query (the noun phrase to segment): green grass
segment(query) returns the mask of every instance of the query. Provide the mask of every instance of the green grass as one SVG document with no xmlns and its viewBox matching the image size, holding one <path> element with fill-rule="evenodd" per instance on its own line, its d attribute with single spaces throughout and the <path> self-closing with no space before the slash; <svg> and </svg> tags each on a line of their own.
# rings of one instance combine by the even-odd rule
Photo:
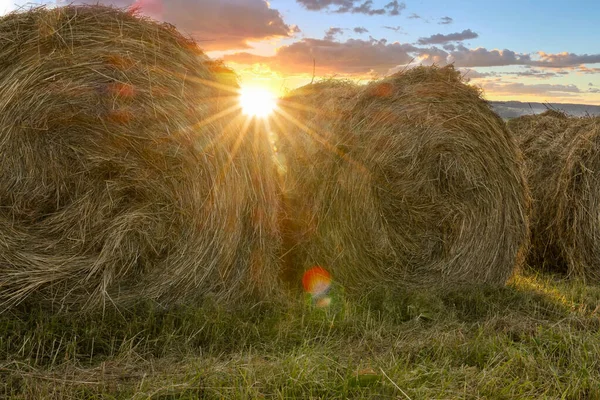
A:
<svg viewBox="0 0 600 400">
<path fill-rule="evenodd" d="M 600 399 L 600 288 L 551 276 L 519 276 L 506 288 L 459 291 L 439 296 L 426 293 L 377 294 L 361 300 L 349 301 L 338 290 L 329 309 L 315 308 L 309 300 L 301 298 L 287 306 L 265 304 L 226 311 L 211 303 L 201 307 L 163 311 L 147 306 L 129 312 L 90 316 L 50 315 L 41 311 L 22 310 L 0 315 L 0 398 L 113 399 L 249 399 L 317 398 L 338 399 L 352 398 L 393 399 L 455 398 L 540 399 Z"/>
</svg>

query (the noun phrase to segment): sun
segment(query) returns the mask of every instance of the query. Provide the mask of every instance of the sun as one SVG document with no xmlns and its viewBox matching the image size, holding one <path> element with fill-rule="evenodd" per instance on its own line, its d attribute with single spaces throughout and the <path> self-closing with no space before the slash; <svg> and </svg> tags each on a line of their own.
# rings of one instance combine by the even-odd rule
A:
<svg viewBox="0 0 600 400">
<path fill-rule="evenodd" d="M 276 108 L 276 97 L 272 92 L 267 89 L 258 87 L 242 87 L 240 90 L 240 96 L 239 100 L 243 113 L 249 116 L 261 118 L 264 118 L 270 115 Z"/>
</svg>

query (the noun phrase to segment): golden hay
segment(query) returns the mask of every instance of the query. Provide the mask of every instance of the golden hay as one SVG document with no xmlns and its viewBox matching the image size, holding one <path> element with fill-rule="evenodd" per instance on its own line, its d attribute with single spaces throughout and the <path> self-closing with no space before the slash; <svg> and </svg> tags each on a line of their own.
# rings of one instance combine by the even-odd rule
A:
<svg viewBox="0 0 600 400">
<path fill-rule="evenodd" d="M 508 126 L 517 135 L 525 157 L 528 179 L 534 199 L 531 220 L 531 250 L 528 256 L 528 264 L 534 268 L 557 271 L 593 281 L 600 282 L 600 220 L 597 213 L 600 208 L 600 196 L 598 196 L 600 185 L 600 117 L 574 118 L 551 110 L 540 115 L 522 117 L 509 121 Z"/>
<path fill-rule="evenodd" d="M 211 295 L 220 300 L 233 300 L 249 294 L 267 295 L 277 288 L 279 235 L 277 229 L 277 196 L 275 182 L 268 175 L 268 141 L 243 133 L 241 113 L 232 107 L 237 103 L 232 89 L 222 84 L 237 85 L 235 76 L 220 63 L 209 60 L 194 44 L 171 27 L 116 9 L 98 6 L 68 6 L 49 10 L 41 8 L 0 17 L 0 252 L 0 310 L 27 299 L 56 308 L 86 309 L 111 305 L 122 306 L 142 299 L 167 304 L 189 301 Z"/>
<path fill-rule="evenodd" d="M 281 100 L 280 105 L 282 116 L 275 121 L 282 119 L 286 121 L 285 126 L 280 126 L 281 130 L 277 143 L 280 161 L 287 172 L 281 174 L 282 212 L 280 219 L 283 242 L 284 280 L 288 282 L 299 281 L 298 275 L 301 269 L 310 265 L 296 265 L 304 263 L 299 251 L 314 233 L 317 221 L 315 214 L 319 212 L 317 202 L 320 194 L 309 190 L 320 190 L 321 185 L 325 187 L 325 182 L 319 182 L 322 172 L 335 167 L 335 155 L 341 154 L 336 146 L 337 137 L 334 128 L 338 118 L 346 113 L 350 104 L 359 91 L 359 87 L 349 81 L 329 79 L 299 88 L 291 92 Z"/>
<path fill-rule="evenodd" d="M 370 84 L 363 89 L 330 83 L 308 86 L 291 93 L 282 103 L 282 115 L 289 114 L 287 121 L 303 121 L 307 126 L 292 122 L 281 136 L 280 151 L 286 155 L 288 167 L 284 196 L 287 205 L 284 229 L 288 276 L 296 280 L 302 271 L 316 264 L 327 268 L 348 293 L 363 293 L 381 288 L 453 288 L 475 284 L 503 285 L 521 262 L 527 245 L 527 212 L 529 197 L 522 171 L 520 153 L 500 118 L 492 112 L 477 90 L 461 82 L 459 73 L 452 68 L 419 67 Z"/>
</svg>

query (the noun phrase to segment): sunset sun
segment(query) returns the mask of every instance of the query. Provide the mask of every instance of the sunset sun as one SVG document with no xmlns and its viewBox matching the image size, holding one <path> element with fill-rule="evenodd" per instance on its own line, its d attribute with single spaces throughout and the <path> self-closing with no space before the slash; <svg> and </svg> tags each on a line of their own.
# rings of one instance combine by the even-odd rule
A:
<svg viewBox="0 0 600 400">
<path fill-rule="evenodd" d="M 268 89 L 256 87 L 245 87 L 240 90 L 240 103 L 243 113 L 249 116 L 264 118 L 270 115 L 274 110 L 276 106 L 276 96 L 270 91 Z"/>
</svg>

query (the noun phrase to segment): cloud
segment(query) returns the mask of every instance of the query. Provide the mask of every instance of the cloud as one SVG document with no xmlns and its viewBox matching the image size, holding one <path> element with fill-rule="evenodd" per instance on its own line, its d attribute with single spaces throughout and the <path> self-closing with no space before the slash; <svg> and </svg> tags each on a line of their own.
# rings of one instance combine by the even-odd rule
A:
<svg viewBox="0 0 600 400">
<path fill-rule="evenodd" d="M 408 19 L 424 19 L 421 16 L 415 13 L 412 13 L 409 17 L 408 15 Z"/>
<path fill-rule="evenodd" d="M 391 30 L 397 32 L 402 30 L 403 28 L 400 26 L 394 26 L 396 27 L 388 26 L 382 26 L 382 28 L 389 30 Z"/>
<path fill-rule="evenodd" d="M 459 70 L 466 79 L 478 79 L 496 76 L 496 72 L 480 72 L 476 70 L 467 68 L 461 68 L 463 69 L 459 69 Z"/>
<path fill-rule="evenodd" d="M 452 33 L 447 35 L 440 34 L 436 34 L 426 38 L 420 38 L 417 43 L 421 45 L 436 44 L 445 44 L 450 42 L 454 42 L 477 38 L 479 35 L 471 30 L 468 29 L 461 32 Z"/>
<path fill-rule="evenodd" d="M 494 67 L 516 65 L 539 68 L 514 73 L 505 73 L 505 75 L 532 76 L 543 78 L 567 74 L 569 69 L 588 74 L 600 74 L 600 68 L 589 68 L 581 63 L 600 63 L 600 54 L 596 55 L 557 54 L 537 53 L 533 54 L 536 58 L 532 58 L 532 54 L 519 53 L 507 49 L 501 50 L 497 49 L 489 50 L 485 48 L 470 49 L 461 44 L 456 45 L 448 44 L 443 46 L 443 50 L 437 47 L 419 48 L 418 53 L 424 63 L 431 63 L 446 64 L 453 63 L 458 67 Z M 545 71 L 540 68 L 566 69 L 562 71 Z M 419 41 L 420 44 L 428 41 Z"/>
<path fill-rule="evenodd" d="M 441 18 L 440 17 L 440 22 L 438 22 L 438 24 L 443 25 L 448 25 L 453 23 L 453 18 L 446 16 Z"/>
<path fill-rule="evenodd" d="M 578 55 L 566 52 L 556 54 L 552 54 L 543 52 L 537 52 L 539 60 L 533 61 L 530 65 L 549 68 L 562 68 L 576 66 L 586 64 L 591 64 L 600 63 L 600 54 L 589 54 Z"/>
<path fill-rule="evenodd" d="M 326 33 L 324 37 L 325 40 L 334 40 L 335 36 L 338 35 L 342 35 L 343 33 L 343 29 L 338 27 L 330 27 L 328 31 Z"/>
<path fill-rule="evenodd" d="M 589 88 L 588 91 L 590 93 L 600 93 L 600 89 L 596 88 Z"/>
<path fill-rule="evenodd" d="M 375 9 L 372 8 L 373 4 L 373 0 L 367 0 L 358 6 L 346 8 L 341 8 L 336 11 L 336 13 L 343 13 L 350 12 L 356 14 L 379 15 L 384 15 L 386 12 L 385 8 Z"/>
<path fill-rule="evenodd" d="M 591 68 L 587 67 L 584 65 L 579 65 L 577 71 L 586 74 L 600 74 L 600 68 Z"/>
<path fill-rule="evenodd" d="M 591 87 L 595 85 L 591 82 L 587 84 L 589 85 L 587 86 L 589 86 Z"/>
<path fill-rule="evenodd" d="M 119 7 L 137 7 L 141 13 L 173 24 L 181 31 L 193 36 L 204 50 L 224 50 L 249 48 L 248 41 L 257 41 L 269 39 L 290 37 L 299 29 L 295 26 L 286 24 L 281 14 L 276 9 L 272 9 L 265 0 L 107 0 L 99 3 L 112 4 Z M 99 0 L 76 0 L 76 4 L 97 4 Z M 61 5 L 75 3 L 71 0 L 57 0 L 56 4 Z"/>
<path fill-rule="evenodd" d="M 361 34 L 367 33 L 369 32 L 366 28 L 362 27 L 356 27 L 352 30 L 356 33 Z"/>
<path fill-rule="evenodd" d="M 506 72 L 501 75 L 512 75 L 520 77 L 532 77 L 544 79 L 547 78 L 559 77 L 561 75 L 566 75 L 570 72 L 566 71 L 547 71 L 535 69 L 528 69 L 528 70 L 516 72 Z"/>
<path fill-rule="evenodd" d="M 484 48 L 469 49 L 461 45 L 459 45 L 455 51 L 450 52 L 447 58 L 447 63 L 455 63 L 456 66 L 461 67 L 488 67 L 497 66 L 520 65 L 527 65 L 531 60 L 529 54 L 518 54 L 510 50 L 488 50 Z"/>
<path fill-rule="evenodd" d="M 355 0 L 297 0 L 297 2 L 308 10 L 314 11 L 318 11 L 326 9 L 332 6 L 338 6 L 341 8 L 350 8 L 354 6 Z"/>
<path fill-rule="evenodd" d="M 294 74 L 311 72 L 315 60 L 318 75 L 341 73 L 346 74 L 385 73 L 395 66 L 409 63 L 414 57 L 410 54 L 418 49 L 409 44 L 393 43 L 388 43 L 385 39 L 379 40 L 372 39 L 368 40 L 350 39 L 344 42 L 337 42 L 329 40 L 313 39 L 303 39 L 297 42 L 279 48 L 273 57 L 263 57 L 244 52 L 225 56 L 224 60 L 244 64 L 261 63 L 267 65 L 273 70 L 283 73 Z"/>
<path fill-rule="evenodd" d="M 434 47 L 428 48 L 420 48 L 415 51 L 415 54 L 419 57 L 418 61 L 422 64 L 426 65 L 430 65 L 434 64 L 439 65 L 443 65 L 447 64 L 448 53 L 438 48 Z"/>
<path fill-rule="evenodd" d="M 440 65 L 453 64 L 458 68 L 465 68 L 515 66 L 524 66 L 530 69 L 514 72 L 497 73 L 493 76 L 510 76 L 544 78 L 549 78 L 569 74 L 568 70 L 549 70 L 539 67 L 530 68 L 540 62 L 532 59 L 531 54 L 519 53 L 506 49 L 502 50 L 496 49 L 490 50 L 483 48 L 470 49 L 461 44 L 448 46 L 443 49 L 435 46 L 421 47 L 408 44 L 390 43 L 383 39 L 378 40 L 371 37 L 367 40 L 350 39 L 345 42 L 337 42 L 332 39 L 306 39 L 280 48 L 274 57 L 257 57 L 247 53 L 238 53 L 231 56 L 226 56 L 226 60 L 245 63 L 266 63 L 281 72 L 293 72 L 306 71 L 307 67 L 312 67 L 313 56 L 323 73 L 363 74 L 370 71 L 382 73 L 403 68 L 406 64 L 414 61 L 426 65 L 436 64 Z M 600 73 L 600 68 L 595 69 L 579 65 L 577 71 L 581 70 L 587 73 Z M 469 78 L 484 77 L 474 72 L 469 72 Z M 573 62 L 581 59 L 577 56 L 572 58 Z M 385 27 L 394 30 L 401 27 Z"/>
<path fill-rule="evenodd" d="M 395 16 L 400 15 L 401 11 L 402 11 L 407 8 L 406 7 L 405 3 L 398 3 L 398 0 L 394 0 L 384 6 L 385 9 L 387 9 L 390 16 Z"/>
<path fill-rule="evenodd" d="M 396 16 L 400 14 L 406 7 L 405 3 L 394 0 L 388 3 L 382 8 L 373 8 L 373 0 L 295 0 L 301 5 L 308 10 L 315 11 L 328 10 L 332 9 L 333 12 L 338 13 L 349 13 L 371 15 L 385 15 Z"/>
<path fill-rule="evenodd" d="M 556 84 L 534 84 L 512 83 L 487 82 L 480 85 L 484 90 L 498 94 L 516 94 L 539 95 L 550 95 L 554 96 L 559 95 L 566 96 L 581 93 L 581 90 L 576 85 L 568 84 L 570 85 Z"/>
<path fill-rule="evenodd" d="M 489 50 L 482 48 L 470 49 L 462 45 L 456 45 L 453 50 L 448 52 L 436 47 L 424 48 L 418 48 L 417 53 L 424 64 L 436 64 L 443 65 L 453 63 L 458 67 L 464 68 L 483 67 L 505 66 L 514 65 L 528 65 L 531 61 L 529 54 L 518 54 L 510 50 Z"/>
</svg>

